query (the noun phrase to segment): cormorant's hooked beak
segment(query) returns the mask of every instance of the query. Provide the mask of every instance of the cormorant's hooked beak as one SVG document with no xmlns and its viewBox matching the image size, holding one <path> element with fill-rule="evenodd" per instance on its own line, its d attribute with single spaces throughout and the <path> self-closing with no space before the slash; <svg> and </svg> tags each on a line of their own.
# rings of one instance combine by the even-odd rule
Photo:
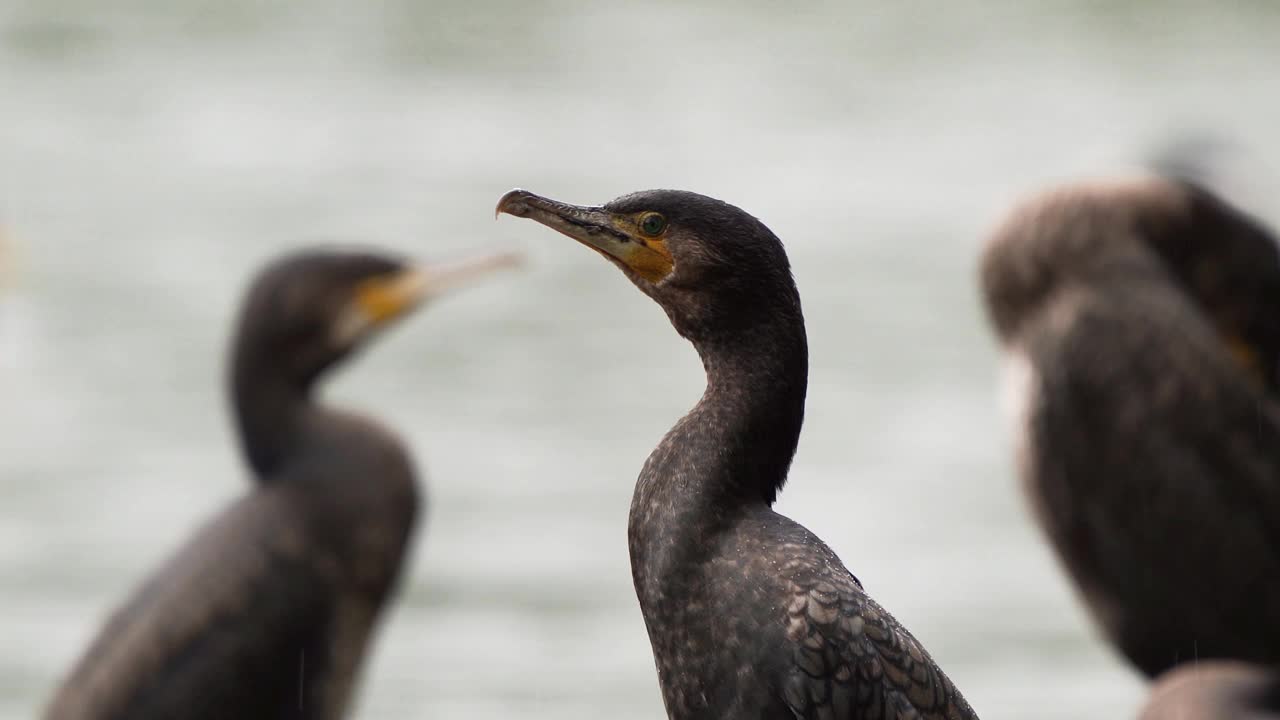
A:
<svg viewBox="0 0 1280 720">
<path fill-rule="evenodd" d="M 388 274 L 371 278 L 360 283 L 342 311 L 335 328 L 336 341 L 345 344 L 351 343 L 409 313 L 427 301 L 471 282 L 496 270 L 517 265 L 521 258 L 513 253 L 493 253 L 456 261 L 410 266 Z"/>
<path fill-rule="evenodd" d="M 549 199 L 521 189 L 515 189 L 505 194 L 496 205 L 495 216 L 503 213 L 532 219 L 582 243 L 651 283 L 656 283 L 668 276 L 674 268 L 673 259 L 662 237 L 647 237 L 637 227 L 638 218 L 631 215 L 613 213 L 600 206 L 591 207 L 572 205 Z"/>
</svg>

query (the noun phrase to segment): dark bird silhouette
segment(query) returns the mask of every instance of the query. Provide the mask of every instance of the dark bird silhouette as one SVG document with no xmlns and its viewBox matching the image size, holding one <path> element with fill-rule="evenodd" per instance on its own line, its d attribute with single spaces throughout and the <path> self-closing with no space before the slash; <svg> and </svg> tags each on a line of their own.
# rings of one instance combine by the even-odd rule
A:
<svg viewBox="0 0 1280 720">
<path fill-rule="evenodd" d="M 1118 183 L 1070 186 L 1037 197 L 1016 210 L 990 240 L 981 263 L 981 283 L 989 315 L 1019 383 L 1017 466 L 1037 517 L 1093 615 L 1112 643 L 1151 678 L 1180 662 L 1200 658 L 1231 658 L 1266 664 L 1280 662 L 1280 402 L 1280 249 L 1266 228 L 1197 185 L 1177 180 L 1150 178 Z"/>
<path fill-rule="evenodd" d="M 1147 703 L 1140 713 L 1139 720 L 1280 720 L 1280 683 L 1274 670 L 1236 662 L 1217 661 L 1213 662 L 1183 664 L 1163 675 L 1154 684 Z"/>
<path fill-rule="evenodd" d="M 497 211 L 534 219 L 601 253 L 665 310 L 678 333 L 692 342 L 706 367 L 707 387 L 699 403 L 673 427 L 647 460 L 637 482 L 630 511 L 628 536 L 634 583 L 650 638 L 667 713 L 672 719 L 788 719 L 975 718 L 973 710 L 916 639 L 869 596 L 832 551 L 807 529 L 770 509 L 794 456 L 803 418 L 807 381 L 807 341 L 799 297 L 781 241 L 761 222 L 734 206 L 693 193 L 663 190 L 629 194 L 600 207 L 571 206 L 516 189 L 500 199 Z"/>
<path fill-rule="evenodd" d="M 371 420 L 317 404 L 312 390 L 321 377 L 380 329 L 447 286 L 485 268 L 491 260 L 422 269 L 373 253 L 314 251 L 289 256 L 271 265 L 256 279 L 243 306 L 231 355 L 230 393 L 241 446 L 256 485 L 205 525 L 115 612 L 53 698 L 45 716 L 48 720 L 257 719 L 331 720 L 343 716 L 372 633 L 400 574 L 420 499 L 410 458 L 400 439 Z"/>
</svg>

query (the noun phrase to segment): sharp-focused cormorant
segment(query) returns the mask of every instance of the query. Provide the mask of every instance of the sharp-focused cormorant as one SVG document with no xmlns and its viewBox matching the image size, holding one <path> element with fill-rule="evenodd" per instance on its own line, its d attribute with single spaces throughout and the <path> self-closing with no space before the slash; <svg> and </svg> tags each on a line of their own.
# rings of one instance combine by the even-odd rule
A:
<svg viewBox="0 0 1280 720">
<path fill-rule="evenodd" d="M 256 486 L 204 526 L 115 612 L 53 698 L 45 717 L 49 720 L 269 719 L 332 720 L 344 714 L 373 629 L 400 572 L 419 504 L 411 457 L 396 436 L 369 419 L 322 406 L 313 399 L 313 385 L 378 330 L 440 290 L 492 264 L 493 258 L 450 266 L 414 267 L 384 256 L 356 252 L 308 251 L 276 261 L 256 279 L 243 306 L 231 355 L 230 391 L 241 445 Z"/>
<path fill-rule="evenodd" d="M 782 243 L 761 222 L 734 206 L 689 192 L 658 190 L 627 195 L 600 207 L 571 206 L 516 189 L 500 199 L 497 211 L 534 219 L 601 253 L 665 310 L 677 331 L 694 344 L 705 366 L 708 384 L 700 402 L 663 438 L 640 472 L 630 511 L 628 536 L 634 583 L 650 637 L 667 713 L 676 720 L 819 718 L 837 720 L 896 718 L 963 719 L 977 716 L 917 640 L 869 596 L 832 551 L 808 530 L 770 508 L 788 473 L 801 428 L 807 384 L 807 343 L 800 302 Z"/>
<path fill-rule="evenodd" d="M 1253 220 L 1193 183 L 1154 177 L 1125 182 L 1067 187 L 1036 198 L 1016 210 L 990 240 L 981 263 L 981 284 L 989 314 L 1018 384 L 1018 467 L 1036 515 L 1096 619 L 1112 642 L 1142 671 L 1153 677 L 1180 662 L 1203 658 L 1230 658 L 1262 663 L 1280 663 L 1280 404 L 1276 396 L 1280 358 L 1280 251 L 1273 236 Z"/>
<path fill-rule="evenodd" d="M 1154 684 L 1148 701 L 1140 713 L 1139 720 L 1280 720 L 1280 680 L 1275 671 L 1239 662 L 1213 661 L 1201 663 L 1191 662 L 1183 664 L 1160 677 Z"/>
</svg>

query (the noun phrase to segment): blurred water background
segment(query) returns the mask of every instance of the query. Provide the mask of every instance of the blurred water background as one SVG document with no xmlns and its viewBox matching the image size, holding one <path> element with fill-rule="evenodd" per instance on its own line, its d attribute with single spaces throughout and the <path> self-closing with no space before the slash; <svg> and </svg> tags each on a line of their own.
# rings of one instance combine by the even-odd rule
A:
<svg viewBox="0 0 1280 720">
<path fill-rule="evenodd" d="M 824 3 L 344 2 L 5 0 L 0 3 L 0 225 L 13 253 L 0 300 L 0 718 L 30 717 L 111 608 L 194 527 L 246 487 L 230 436 L 221 381 L 230 317 L 249 273 L 280 250 L 315 240 L 369 242 L 432 258 L 510 245 L 529 253 L 527 268 L 427 308 L 335 378 L 328 397 L 373 413 L 404 433 L 426 473 L 431 505 L 400 599 L 385 621 L 358 703 L 357 718 L 661 718 L 653 664 L 629 577 L 624 524 L 633 481 L 647 452 L 701 391 L 701 366 L 658 309 L 590 251 L 529 222 L 491 219 L 497 197 L 513 185 L 587 204 L 646 187 L 684 187 L 729 200 L 759 216 L 786 241 L 805 302 L 813 362 L 807 426 L 781 508 L 826 539 L 875 595 L 920 637 L 985 718 L 1127 718 L 1142 698 L 1141 683 L 1096 637 L 1023 509 L 996 400 L 999 364 L 976 298 L 973 268 L 983 233 L 1018 196 L 1058 180 L 1114 172 L 1186 129 L 1217 132 L 1263 157 L 1280 157 L 1279 6 L 1268 2 Z M 1249 185 L 1261 199 L 1280 186 Z"/>
</svg>

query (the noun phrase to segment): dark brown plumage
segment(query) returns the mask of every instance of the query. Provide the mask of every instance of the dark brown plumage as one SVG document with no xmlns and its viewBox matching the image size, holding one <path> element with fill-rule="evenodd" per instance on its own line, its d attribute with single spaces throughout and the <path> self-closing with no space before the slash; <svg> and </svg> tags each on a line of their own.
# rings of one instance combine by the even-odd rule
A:
<svg viewBox="0 0 1280 720">
<path fill-rule="evenodd" d="M 631 506 L 628 536 L 634 582 L 651 641 L 667 713 L 674 720 L 818 718 L 836 720 L 905 718 L 962 720 L 977 716 L 917 640 L 873 600 L 820 538 L 770 508 L 786 478 L 802 425 L 807 381 L 807 343 L 799 298 L 782 244 L 762 223 L 734 206 L 692 193 L 661 190 L 626 195 L 602 207 L 573 207 L 518 190 L 502 198 L 497 210 L 539 221 L 599 251 L 666 311 L 678 333 L 691 341 L 703 360 L 708 380 L 704 396 L 652 452 L 639 476 Z"/>
<path fill-rule="evenodd" d="M 1082 185 L 1058 190 L 1025 203 L 993 236 L 982 261 L 983 296 L 1001 342 L 1025 382 L 1020 411 L 1018 467 L 1039 520 L 1106 636 L 1141 670 L 1153 677 L 1180 662 L 1201 658 L 1235 658 L 1263 663 L 1280 662 L 1280 407 L 1276 393 L 1280 351 L 1280 250 L 1266 229 L 1201 188 L 1184 182 L 1154 178 L 1107 185 Z"/>
<path fill-rule="evenodd" d="M 1280 679 L 1273 670 L 1237 662 L 1190 662 L 1182 665 L 1164 674 L 1154 683 L 1148 701 L 1139 715 L 1139 720 L 1280 720 Z"/>
<path fill-rule="evenodd" d="M 204 526 L 115 612 L 55 695 L 45 713 L 47 720 L 257 718 L 335 719 L 344 715 L 372 632 L 399 575 L 417 511 L 418 493 L 409 454 L 394 435 L 365 418 L 320 406 L 312 397 L 315 382 L 378 329 L 411 309 L 450 277 L 409 267 L 397 260 L 365 253 L 307 252 L 279 260 L 258 277 L 243 306 L 232 354 L 231 393 L 241 444 L 256 486 Z"/>
</svg>

